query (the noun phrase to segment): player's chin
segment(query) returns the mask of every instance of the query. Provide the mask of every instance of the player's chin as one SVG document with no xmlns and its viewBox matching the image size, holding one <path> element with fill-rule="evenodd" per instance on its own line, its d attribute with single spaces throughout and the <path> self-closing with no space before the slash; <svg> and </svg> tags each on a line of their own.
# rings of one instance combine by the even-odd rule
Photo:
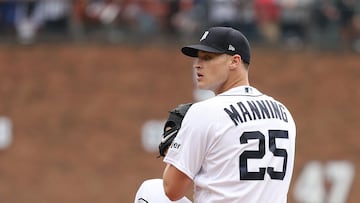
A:
<svg viewBox="0 0 360 203">
<path fill-rule="evenodd" d="M 197 89 L 202 90 L 211 90 L 211 88 L 207 85 L 204 83 L 198 82 L 197 85 Z"/>
<path fill-rule="evenodd" d="M 203 90 L 204 90 L 205 86 L 206 85 L 202 84 L 204 83 L 198 80 L 196 83 L 197 88 Z"/>
<path fill-rule="evenodd" d="M 205 78 L 198 78 L 196 84 L 197 88 L 201 90 L 211 90 L 211 84 L 205 80 L 203 79 Z"/>
</svg>

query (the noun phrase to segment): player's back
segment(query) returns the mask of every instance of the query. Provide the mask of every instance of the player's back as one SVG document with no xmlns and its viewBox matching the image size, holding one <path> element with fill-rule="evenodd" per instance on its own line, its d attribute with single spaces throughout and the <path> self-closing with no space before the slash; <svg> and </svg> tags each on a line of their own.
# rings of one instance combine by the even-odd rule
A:
<svg viewBox="0 0 360 203">
<path fill-rule="evenodd" d="M 204 142 L 206 154 L 203 160 L 201 168 L 194 179 L 195 186 L 195 202 L 224 202 L 228 203 L 235 202 L 260 203 L 264 202 L 285 203 L 286 201 L 294 164 L 295 142 L 296 133 L 295 124 L 290 113 L 284 105 L 270 97 L 262 94 L 252 87 L 238 87 L 210 99 L 194 105 L 190 114 L 203 115 L 201 121 L 196 124 L 203 129 L 204 134 L 198 136 L 205 136 Z"/>
</svg>

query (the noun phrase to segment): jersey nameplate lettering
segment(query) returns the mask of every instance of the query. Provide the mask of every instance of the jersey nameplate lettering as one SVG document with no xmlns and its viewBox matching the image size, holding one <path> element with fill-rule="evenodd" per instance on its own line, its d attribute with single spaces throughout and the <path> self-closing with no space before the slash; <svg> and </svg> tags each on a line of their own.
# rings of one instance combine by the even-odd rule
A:
<svg viewBox="0 0 360 203">
<path fill-rule="evenodd" d="M 254 120 L 267 119 L 278 119 L 283 121 L 287 123 L 288 121 L 287 115 L 284 106 L 279 103 L 275 101 L 269 100 L 250 100 L 245 102 L 241 101 L 234 105 L 230 105 L 229 108 L 224 108 L 224 110 L 229 116 L 237 127 L 238 123 L 242 123 Z"/>
</svg>

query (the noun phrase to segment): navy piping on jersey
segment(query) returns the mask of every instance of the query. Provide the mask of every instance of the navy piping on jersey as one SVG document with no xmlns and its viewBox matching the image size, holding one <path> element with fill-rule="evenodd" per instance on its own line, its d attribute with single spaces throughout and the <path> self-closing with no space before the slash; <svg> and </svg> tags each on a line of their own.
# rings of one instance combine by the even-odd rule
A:
<svg viewBox="0 0 360 203">
<path fill-rule="evenodd" d="M 138 201 L 140 201 L 140 200 L 145 202 L 143 203 L 148 203 L 148 201 L 142 198 L 139 198 Z"/>
</svg>

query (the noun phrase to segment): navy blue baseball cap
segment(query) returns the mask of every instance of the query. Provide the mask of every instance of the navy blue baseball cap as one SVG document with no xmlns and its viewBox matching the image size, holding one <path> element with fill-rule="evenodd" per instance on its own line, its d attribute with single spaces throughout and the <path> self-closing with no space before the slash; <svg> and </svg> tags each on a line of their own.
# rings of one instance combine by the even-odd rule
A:
<svg viewBox="0 0 360 203">
<path fill-rule="evenodd" d="M 251 49 L 248 41 L 246 37 L 239 31 L 233 28 L 229 27 L 213 27 L 205 31 L 200 40 L 200 44 L 190 45 L 186 46 L 181 49 L 182 53 L 188 56 L 193 57 L 198 57 L 198 51 L 204 51 L 214 53 L 222 53 L 232 55 L 239 54 L 244 62 L 250 64 L 251 52 L 250 54 Z"/>
</svg>

